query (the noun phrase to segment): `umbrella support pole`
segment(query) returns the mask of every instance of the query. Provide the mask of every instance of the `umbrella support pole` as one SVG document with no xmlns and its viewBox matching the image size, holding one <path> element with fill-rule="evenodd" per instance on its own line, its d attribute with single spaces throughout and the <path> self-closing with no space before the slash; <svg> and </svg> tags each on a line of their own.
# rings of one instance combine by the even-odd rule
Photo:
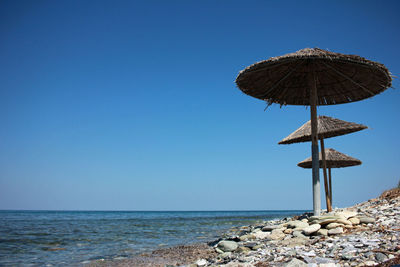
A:
<svg viewBox="0 0 400 267">
<path fill-rule="evenodd" d="M 329 195 L 331 206 L 332 204 L 332 187 L 331 172 L 331 168 L 329 168 Z"/>
<path fill-rule="evenodd" d="M 323 167 L 324 183 L 325 195 L 327 211 L 330 212 L 332 211 L 332 208 L 330 199 L 330 195 L 328 186 L 328 182 L 326 166 L 326 159 L 325 154 L 324 141 L 322 137 L 320 140 L 321 147 L 322 161 Z"/>
<path fill-rule="evenodd" d="M 312 154 L 312 174 L 313 196 L 313 212 L 315 216 L 320 216 L 321 210 L 320 186 L 319 171 L 319 162 L 318 139 L 318 132 L 317 109 L 317 90 L 316 85 L 315 74 L 313 71 L 309 77 L 310 95 L 310 100 L 311 122 L 311 134 L 312 148 L 311 146 Z"/>
</svg>

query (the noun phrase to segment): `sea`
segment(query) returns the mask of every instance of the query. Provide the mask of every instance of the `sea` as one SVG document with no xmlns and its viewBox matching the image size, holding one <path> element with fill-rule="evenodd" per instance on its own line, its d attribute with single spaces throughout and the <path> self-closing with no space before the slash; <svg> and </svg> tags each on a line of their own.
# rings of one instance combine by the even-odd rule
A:
<svg viewBox="0 0 400 267">
<path fill-rule="evenodd" d="M 268 220 L 279 219 L 301 214 L 306 211 L 16 211 L 2 210 L 0 214 L 0 266 L 81 266 L 96 260 L 110 260 L 128 258 L 146 252 L 162 248 L 185 244 L 213 241 L 220 235 L 233 227 L 247 225 Z"/>
</svg>

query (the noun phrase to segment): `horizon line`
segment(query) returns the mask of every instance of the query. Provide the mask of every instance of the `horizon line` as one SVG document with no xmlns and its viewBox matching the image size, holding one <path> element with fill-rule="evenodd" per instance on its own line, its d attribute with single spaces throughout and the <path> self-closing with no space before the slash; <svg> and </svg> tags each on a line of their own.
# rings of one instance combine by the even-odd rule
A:
<svg viewBox="0 0 400 267">
<path fill-rule="evenodd" d="M 56 211 L 75 212 L 259 212 L 270 211 L 274 212 L 281 211 L 289 211 L 287 212 L 295 211 L 310 212 L 313 210 L 301 209 L 292 209 L 288 210 L 284 209 L 259 210 L 96 210 L 98 209 L 91 210 L 87 210 L 81 209 L 83 210 L 75 209 L 63 209 L 65 210 L 59 209 L 0 209 L 0 212 L 5 211 L 25 211 L 40 212 L 51 211 L 58 212 Z"/>
</svg>

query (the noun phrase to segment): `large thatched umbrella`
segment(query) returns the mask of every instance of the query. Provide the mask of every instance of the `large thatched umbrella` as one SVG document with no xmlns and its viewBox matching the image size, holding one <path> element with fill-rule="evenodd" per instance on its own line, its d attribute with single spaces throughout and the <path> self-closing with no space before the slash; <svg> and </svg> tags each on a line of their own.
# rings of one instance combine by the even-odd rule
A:
<svg viewBox="0 0 400 267">
<path fill-rule="evenodd" d="M 310 106 L 311 114 L 311 126 L 313 169 L 313 209 L 315 215 L 319 215 L 321 207 L 320 196 L 317 131 L 317 105 L 329 105 L 353 102 L 368 98 L 380 93 L 391 86 L 391 77 L 387 68 L 383 65 L 355 55 L 347 55 L 331 52 L 316 48 L 306 48 L 299 51 L 278 57 L 274 57 L 254 64 L 241 71 L 236 79 L 236 84 L 244 93 L 265 101 L 270 105 L 274 103 L 282 105 L 301 105 Z"/>
<path fill-rule="evenodd" d="M 320 166 L 323 166 L 324 182 L 326 203 L 327 209 L 329 212 L 332 210 L 331 203 L 329 196 L 329 192 L 325 156 L 324 139 L 328 138 L 347 134 L 359 131 L 368 128 L 367 126 L 360 124 L 349 122 L 326 116 L 317 116 L 318 124 L 317 122 L 318 127 L 317 134 L 320 140 L 321 148 L 322 161 Z M 308 121 L 295 131 L 291 134 L 279 142 L 278 144 L 288 144 L 311 141 L 311 121 Z"/>
<path fill-rule="evenodd" d="M 362 163 L 361 161 L 339 152 L 331 148 L 329 148 L 325 150 L 326 157 L 325 162 L 327 167 L 329 171 L 329 195 L 330 203 L 332 203 L 332 187 L 331 172 L 331 168 L 338 168 L 354 166 L 361 165 Z M 297 164 L 299 167 L 306 168 L 312 168 L 312 161 L 311 157 L 310 157 Z M 320 161 L 319 159 L 320 165 L 322 162 L 322 153 L 320 153 Z"/>
</svg>

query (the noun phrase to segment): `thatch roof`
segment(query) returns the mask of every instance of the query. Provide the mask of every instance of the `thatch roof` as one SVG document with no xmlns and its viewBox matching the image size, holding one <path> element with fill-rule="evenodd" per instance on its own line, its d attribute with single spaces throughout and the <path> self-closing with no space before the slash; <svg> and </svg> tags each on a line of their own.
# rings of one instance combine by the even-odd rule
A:
<svg viewBox="0 0 400 267">
<path fill-rule="evenodd" d="M 363 163 L 359 160 L 354 158 L 337 151 L 331 148 L 327 148 L 329 149 L 325 149 L 325 154 L 326 164 L 327 168 L 335 168 L 348 167 L 353 166 L 360 165 Z M 306 168 L 312 168 L 312 158 L 310 157 L 297 164 L 299 167 Z M 323 167 L 322 160 L 322 156 L 320 151 L 319 156 L 319 165 L 321 169 Z"/>
<path fill-rule="evenodd" d="M 306 48 L 296 52 L 277 57 L 273 57 L 267 60 L 256 63 L 241 71 L 236 79 L 236 83 L 240 90 L 246 94 L 265 101 L 269 104 L 276 103 L 282 105 L 310 105 L 310 100 L 309 72 L 315 73 L 317 85 L 317 105 L 329 105 L 345 103 L 357 101 L 371 97 L 382 92 L 391 86 L 392 78 L 387 68 L 382 64 L 368 60 L 356 55 L 347 55 L 328 51 L 317 48 Z"/>
<path fill-rule="evenodd" d="M 359 131 L 368 128 L 367 126 L 360 124 L 349 122 L 326 116 L 318 116 L 318 139 L 324 139 L 347 134 Z M 308 121 L 290 135 L 280 141 L 278 144 L 289 144 L 303 142 L 311 141 L 311 121 Z"/>
</svg>

